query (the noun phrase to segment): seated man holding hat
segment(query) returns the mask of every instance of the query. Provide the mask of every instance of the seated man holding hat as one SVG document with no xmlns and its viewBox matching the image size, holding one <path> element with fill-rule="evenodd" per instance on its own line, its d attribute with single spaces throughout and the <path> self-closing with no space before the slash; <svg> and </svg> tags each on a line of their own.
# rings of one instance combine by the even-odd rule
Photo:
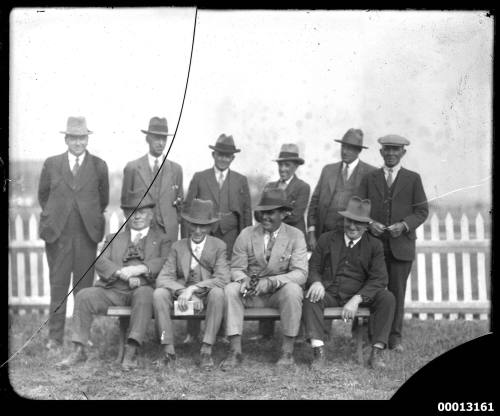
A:
<svg viewBox="0 0 500 416">
<path fill-rule="evenodd" d="M 94 264 L 99 278 L 93 287 L 83 289 L 76 295 L 73 316 L 73 335 L 74 351 L 64 360 L 58 363 L 58 367 L 68 367 L 87 360 L 85 349 L 89 338 L 93 315 L 106 313 L 109 306 L 132 306 L 126 349 L 122 365 L 127 370 L 136 367 L 137 363 L 134 359 L 137 349 L 142 343 L 149 323 L 153 316 L 153 296 L 155 280 L 169 252 L 171 243 L 166 234 L 152 225 L 154 203 L 148 195 L 140 202 L 142 194 L 133 193 L 121 205 L 126 219 L 130 216 L 125 230 L 117 234 L 109 234 L 106 238 L 101 255 Z"/>
<path fill-rule="evenodd" d="M 277 365 L 294 365 L 292 356 L 295 338 L 299 330 L 302 307 L 303 287 L 307 278 L 307 250 L 303 232 L 298 229 L 283 222 L 286 214 L 291 208 L 282 189 L 273 188 L 264 190 L 259 205 L 254 209 L 261 212 L 259 224 L 245 228 L 238 237 L 234 245 L 231 266 L 232 282 L 225 287 L 225 304 L 226 334 L 229 338 L 231 346 L 230 354 L 223 364 L 223 369 L 231 369 L 242 362 L 241 339 L 243 329 L 244 309 L 254 307 L 270 307 L 279 309 L 283 336 L 282 353 Z"/>
<path fill-rule="evenodd" d="M 370 200 L 353 196 L 349 201 L 346 210 L 338 213 L 344 217 L 344 232 L 331 231 L 321 235 L 309 261 L 309 277 L 307 283 L 302 316 L 306 337 L 310 342 L 313 349 L 313 368 L 319 368 L 325 364 L 324 339 L 326 331 L 323 312 L 325 307 L 343 306 L 342 317 L 345 321 L 354 319 L 359 306 L 366 306 L 370 308 L 369 334 L 371 339 L 372 346 L 369 364 L 372 368 L 386 367 L 381 356 L 382 350 L 386 348 L 394 315 L 395 303 L 393 294 L 386 289 L 388 278 L 384 260 L 384 254 L 381 242 L 366 231 L 371 220 L 369 216 L 371 207 Z"/>
<path fill-rule="evenodd" d="M 176 358 L 174 344 L 173 325 L 170 315 L 175 299 L 181 311 L 187 309 L 188 301 L 194 301 L 194 309 L 199 311 L 206 307 L 205 330 L 200 355 L 200 364 L 202 368 L 208 370 L 214 367 L 212 355 L 212 348 L 223 319 L 224 299 L 224 287 L 230 280 L 230 272 L 226 252 L 226 245 L 222 240 L 208 235 L 218 218 L 214 216 L 214 209 L 212 201 L 197 199 L 193 199 L 188 210 L 180 214 L 187 223 L 191 237 L 182 239 L 174 243 L 165 263 L 158 277 L 154 294 L 154 310 L 158 331 L 164 350 L 163 360 L 167 368 L 175 369 Z"/>
</svg>

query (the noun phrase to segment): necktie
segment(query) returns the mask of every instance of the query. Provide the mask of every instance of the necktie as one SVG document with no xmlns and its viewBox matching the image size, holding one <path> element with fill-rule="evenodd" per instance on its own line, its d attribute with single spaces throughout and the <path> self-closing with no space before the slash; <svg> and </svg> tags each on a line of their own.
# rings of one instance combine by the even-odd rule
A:
<svg viewBox="0 0 500 416">
<path fill-rule="evenodd" d="M 344 166 L 344 168 L 342 172 L 342 176 L 345 183 L 348 179 L 348 168 L 349 164 L 345 163 Z"/>
<path fill-rule="evenodd" d="M 220 171 L 218 173 L 218 180 L 219 188 L 222 188 L 224 179 L 223 177 L 223 173 L 224 172 Z"/>
<path fill-rule="evenodd" d="M 156 176 L 157 172 L 158 172 L 159 168 L 158 158 L 156 158 L 154 162 L 153 171 L 153 177 Z"/>
<path fill-rule="evenodd" d="M 72 171 L 73 176 L 76 176 L 80 166 L 79 163 L 79 157 L 77 156 L 75 161 L 75 165 L 74 163 Z"/>
<path fill-rule="evenodd" d="M 387 184 L 389 188 L 391 187 L 393 182 L 393 177 L 392 175 L 393 169 L 391 168 L 388 169 Z"/>
<path fill-rule="evenodd" d="M 199 245 L 195 245 L 193 249 L 193 253 L 196 258 L 200 259 L 201 252 L 201 248 Z M 191 264 L 191 268 L 193 271 L 198 264 L 198 261 L 193 257 L 192 256 Z"/>
<path fill-rule="evenodd" d="M 139 233 L 137 233 L 135 238 L 133 242 L 133 243 L 136 247 L 139 243 L 142 237 L 142 235 L 139 231 Z"/>
<path fill-rule="evenodd" d="M 278 184 L 278 188 L 284 190 L 286 189 L 286 182 L 283 180 L 279 180 Z"/>
<path fill-rule="evenodd" d="M 274 233 L 270 233 L 270 238 L 267 245 L 265 253 L 266 261 L 269 261 L 271 255 L 272 249 L 274 245 L 276 237 L 275 238 Z"/>
<path fill-rule="evenodd" d="M 350 250 L 353 246 L 353 240 L 350 239 L 348 243 L 348 247 Z"/>
</svg>

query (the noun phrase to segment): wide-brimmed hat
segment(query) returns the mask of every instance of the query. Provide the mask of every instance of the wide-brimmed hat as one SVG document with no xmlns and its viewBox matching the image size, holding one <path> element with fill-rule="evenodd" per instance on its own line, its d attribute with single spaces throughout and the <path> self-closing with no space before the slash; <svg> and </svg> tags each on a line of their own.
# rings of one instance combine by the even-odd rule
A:
<svg viewBox="0 0 500 416">
<path fill-rule="evenodd" d="M 382 137 L 378 139 L 378 141 L 381 145 L 402 146 L 408 145 L 411 143 L 407 139 L 399 135 L 391 134 Z"/>
<path fill-rule="evenodd" d="M 167 119 L 165 118 L 154 117 L 150 119 L 148 130 L 142 130 L 140 131 L 146 134 L 152 134 L 164 136 L 173 136 L 173 134 L 168 134 L 168 128 Z"/>
<path fill-rule="evenodd" d="M 345 211 L 339 211 L 339 214 L 354 221 L 363 222 L 369 223 L 373 221 L 370 217 L 371 205 L 371 201 L 368 199 L 362 199 L 357 196 L 353 196 L 348 202 L 347 207 Z"/>
<path fill-rule="evenodd" d="M 369 147 L 363 146 L 363 134 L 362 130 L 358 129 L 350 128 L 344 135 L 342 139 L 340 140 L 335 140 L 336 142 L 348 144 L 352 146 L 354 146 L 367 149 Z"/>
<path fill-rule="evenodd" d="M 212 200 L 193 199 L 191 204 L 188 209 L 188 210 L 181 213 L 182 218 L 189 222 L 194 224 L 205 225 L 211 224 L 216 222 L 220 219 L 214 216 L 214 206 Z"/>
<path fill-rule="evenodd" d="M 122 210 L 129 209 L 133 209 L 137 207 L 138 210 L 144 208 L 153 208 L 155 205 L 155 203 L 151 196 L 148 194 L 141 200 L 143 196 L 143 191 L 137 192 L 133 192 L 129 191 L 126 197 L 121 206 Z"/>
<path fill-rule="evenodd" d="M 299 155 L 299 149 L 297 145 L 292 143 L 287 144 L 282 144 L 278 158 L 273 161 L 279 162 L 284 161 L 293 161 L 300 165 L 304 164 L 305 161 Z"/>
<path fill-rule="evenodd" d="M 276 187 L 277 188 L 264 188 L 259 204 L 255 207 L 255 211 L 267 211 L 279 208 L 282 208 L 291 210 L 293 208 L 287 200 L 286 194 L 284 190 Z"/>
<path fill-rule="evenodd" d="M 234 142 L 234 140 L 232 136 L 226 136 L 225 134 L 221 134 L 218 138 L 216 142 L 215 146 L 209 145 L 209 148 L 224 153 L 236 153 L 241 151 L 242 150 L 236 148 Z"/>
<path fill-rule="evenodd" d="M 60 133 L 76 136 L 85 136 L 93 133 L 92 131 L 88 130 L 85 117 L 77 117 L 69 116 L 67 122 L 67 126 L 66 131 L 60 131 Z"/>
</svg>

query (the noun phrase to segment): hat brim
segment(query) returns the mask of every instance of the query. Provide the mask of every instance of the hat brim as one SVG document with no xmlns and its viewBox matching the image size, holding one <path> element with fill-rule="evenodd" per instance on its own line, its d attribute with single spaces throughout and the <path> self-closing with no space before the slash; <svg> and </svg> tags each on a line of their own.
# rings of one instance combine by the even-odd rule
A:
<svg viewBox="0 0 500 416">
<path fill-rule="evenodd" d="M 209 219 L 205 220 L 194 218 L 186 214 L 182 213 L 181 212 L 181 217 L 187 221 L 194 224 L 203 225 L 207 225 L 212 224 L 218 221 L 220 220 L 217 218 Z"/>
<path fill-rule="evenodd" d="M 291 206 L 287 205 L 259 205 L 254 208 L 255 211 L 268 211 L 276 209 L 281 208 L 288 210 L 293 210 L 293 208 Z"/>
<path fill-rule="evenodd" d="M 232 154 L 237 153 L 241 151 L 241 149 L 227 149 L 225 148 L 223 149 L 219 147 L 219 148 L 215 146 L 209 145 L 208 147 L 212 149 L 213 150 L 223 153 L 230 153 Z"/>
<path fill-rule="evenodd" d="M 78 133 L 67 131 L 60 131 L 60 133 L 68 135 L 79 136 L 86 136 L 90 134 L 93 134 L 93 132 L 89 130 L 87 133 Z"/>
<path fill-rule="evenodd" d="M 350 143 L 348 143 L 344 141 L 335 139 L 334 141 L 337 142 L 344 144 L 347 144 L 352 146 L 355 147 L 361 148 L 368 149 L 368 147 L 362 145 L 358 145 Z"/>
<path fill-rule="evenodd" d="M 154 208 L 156 204 L 152 203 L 148 203 L 146 204 L 141 204 L 137 207 L 138 211 L 139 209 L 148 208 Z M 120 206 L 122 210 L 132 210 L 136 208 L 136 207 L 134 204 L 133 206 L 127 205 L 122 205 Z"/>
<path fill-rule="evenodd" d="M 300 165 L 304 164 L 305 163 L 304 159 L 303 159 L 299 157 L 291 157 L 289 158 L 280 158 L 273 160 L 276 162 L 288 161 L 292 161 L 296 162 Z"/>
<path fill-rule="evenodd" d="M 171 134 L 163 132 L 156 131 L 144 130 L 141 129 L 141 133 L 142 132 L 145 134 L 153 134 L 163 136 L 172 136 L 175 134 Z"/>
<path fill-rule="evenodd" d="M 338 213 L 343 216 L 349 219 L 360 222 L 369 223 L 373 221 L 370 217 L 359 216 L 351 213 L 348 211 L 339 211 Z"/>
</svg>

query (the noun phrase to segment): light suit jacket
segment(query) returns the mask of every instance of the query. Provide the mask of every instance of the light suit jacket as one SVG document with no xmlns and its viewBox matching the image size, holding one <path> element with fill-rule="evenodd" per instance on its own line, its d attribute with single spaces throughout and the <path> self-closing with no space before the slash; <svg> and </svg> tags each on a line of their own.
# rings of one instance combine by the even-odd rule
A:
<svg viewBox="0 0 500 416">
<path fill-rule="evenodd" d="M 307 250 L 304 235 L 300 230 L 283 222 L 271 252 L 272 253 L 268 263 L 265 258 L 264 245 L 264 230 L 261 224 L 245 228 L 240 234 L 236 240 L 231 261 L 231 272 L 233 281 L 239 281 L 248 276 L 255 273 L 260 277 L 272 277 L 282 284 L 293 282 L 303 286 L 307 280 L 308 270 Z"/>
<path fill-rule="evenodd" d="M 183 198 L 183 176 L 182 167 L 178 164 L 167 159 L 164 164 L 156 180 L 159 181 L 159 196 L 156 200 L 150 189 L 150 194 L 157 205 L 155 208 L 156 217 L 156 221 L 164 227 L 169 240 L 174 241 L 178 240 L 179 224 L 178 208 L 172 205 L 177 198 Z M 125 167 L 123 173 L 123 180 L 121 196 L 121 205 L 125 202 L 129 192 L 145 192 L 153 179 L 152 171 L 149 165 L 147 154 L 142 157 L 128 163 Z"/>
<path fill-rule="evenodd" d="M 191 254 L 189 247 L 190 242 L 187 237 L 172 244 L 172 248 L 160 272 L 156 281 L 156 288 L 169 288 L 175 295 L 175 291 L 185 288 L 190 276 Z M 205 244 L 199 260 L 208 267 L 213 272 L 207 271 L 204 267 L 200 267 L 201 273 L 201 282 L 195 284 L 199 287 L 203 287 L 209 289 L 216 287 L 223 288 L 230 280 L 230 273 L 229 266 L 226 255 L 226 244 L 220 239 L 207 235 Z"/>
</svg>

